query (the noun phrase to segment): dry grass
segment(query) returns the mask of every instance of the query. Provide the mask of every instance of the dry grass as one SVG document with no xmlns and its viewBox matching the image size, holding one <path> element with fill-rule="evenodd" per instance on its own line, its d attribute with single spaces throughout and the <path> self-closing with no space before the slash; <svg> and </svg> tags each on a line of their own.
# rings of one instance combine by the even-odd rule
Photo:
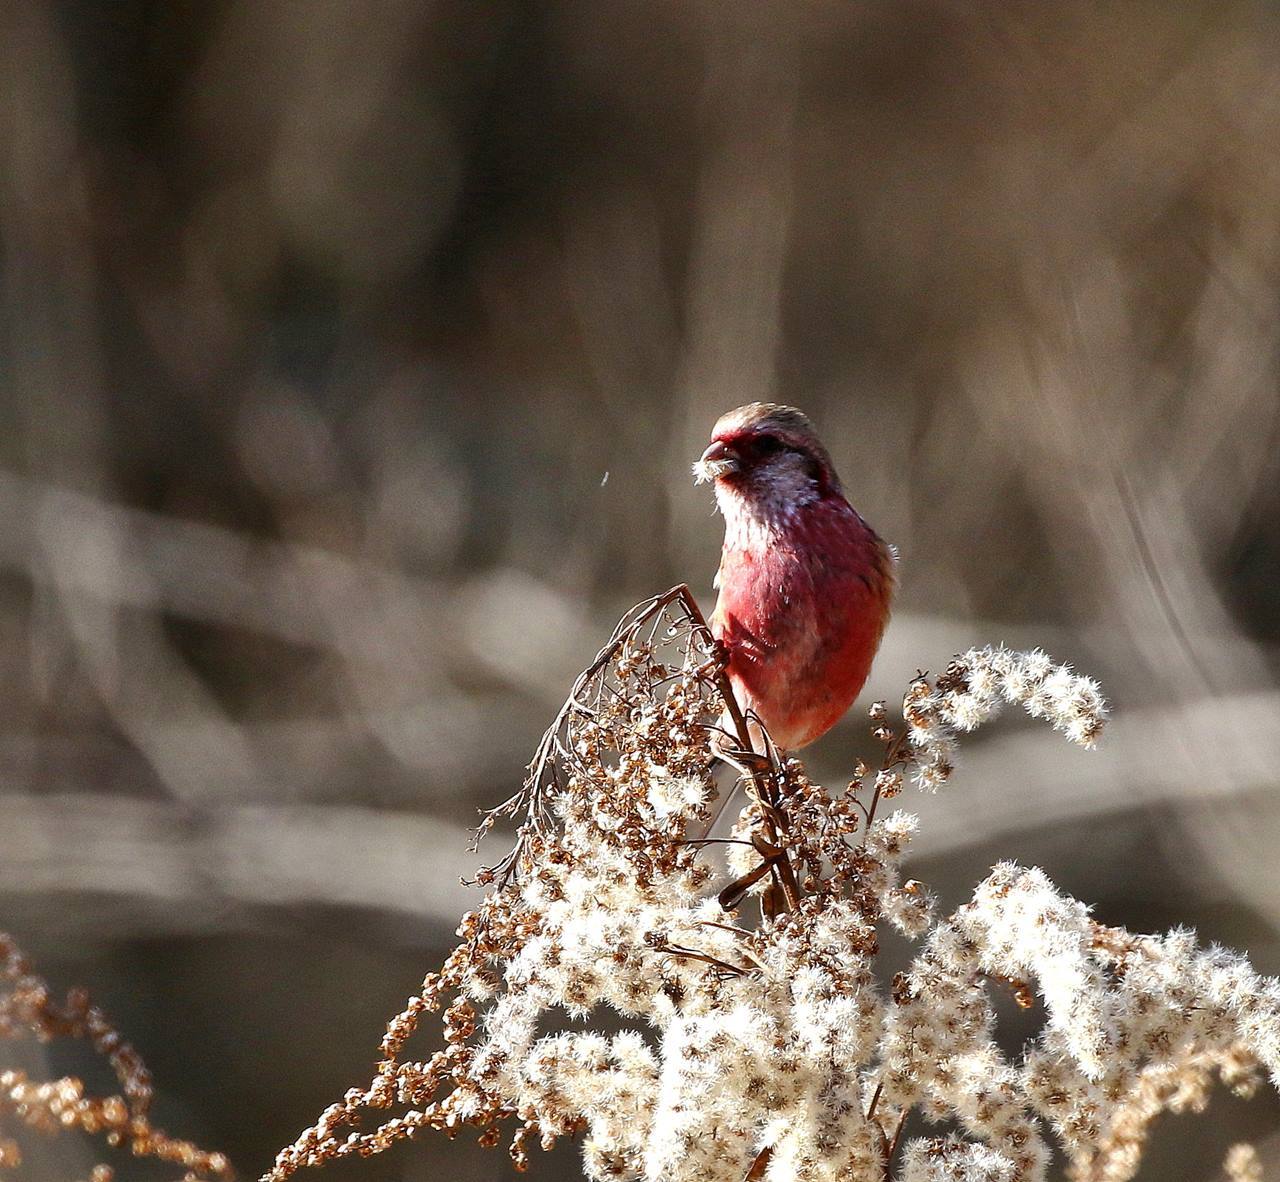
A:
<svg viewBox="0 0 1280 1182">
<path fill-rule="evenodd" d="M 80 1133 L 103 1142 L 110 1149 L 184 1168 L 183 1182 L 228 1182 L 234 1175 L 227 1157 L 171 1136 L 151 1123 L 149 1112 L 153 1094 L 152 1077 L 135 1049 L 125 1040 L 83 989 L 73 989 L 59 1002 L 48 985 L 32 968 L 10 936 L 0 931 L 0 1039 L 73 1040 L 83 1042 L 108 1063 L 119 1084 L 119 1093 L 100 1096 L 89 1094 L 80 1078 L 32 1079 L 19 1069 L 0 1070 L 0 1170 L 22 1177 L 22 1137 L 34 1133 L 50 1136 Z M 115 1170 L 103 1161 L 92 1168 L 91 1182 L 112 1182 Z"/>
</svg>

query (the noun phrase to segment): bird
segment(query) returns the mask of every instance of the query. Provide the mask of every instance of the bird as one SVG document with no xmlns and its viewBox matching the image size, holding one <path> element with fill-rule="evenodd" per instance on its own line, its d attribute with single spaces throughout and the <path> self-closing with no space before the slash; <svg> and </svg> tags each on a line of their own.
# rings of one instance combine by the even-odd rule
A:
<svg viewBox="0 0 1280 1182">
<path fill-rule="evenodd" d="M 774 745 L 788 751 L 800 749 L 828 732 L 848 710 L 866 681 L 888 621 L 896 580 L 897 554 L 849 504 L 829 453 L 806 414 L 790 405 L 754 402 L 729 411 L 714 424 L 710 443 L 693 467 L 697 482 L 711 482 L 726 530 L 715 585 L 719 596 L 709 624 L 739 706 L 760 721 Z"/>
</svg>

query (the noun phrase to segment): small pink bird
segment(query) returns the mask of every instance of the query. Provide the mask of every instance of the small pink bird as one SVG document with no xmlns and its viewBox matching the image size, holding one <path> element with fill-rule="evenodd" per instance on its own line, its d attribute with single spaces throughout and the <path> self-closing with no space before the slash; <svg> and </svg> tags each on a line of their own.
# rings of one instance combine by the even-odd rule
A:
<svg viewBox="0 0 1280 1182">
<path fill-rule="evenodd" d="M 709 625 L 728 655 L 727 673 L 742 707 L 754 711 L 779 747 L 795 750 L 826 733 L 848 709 L 865 682 L 887 622 L 894 583 L 895 554 L 847 502 L 828 453 L 804 413 L 785 405 L 752 403 L 727 413 L 715 424 L 710 445 L 693 468 L 698 481 L 714 481 L 716 500 L 725 520 L 725 538 L 716 584 L 720 595 Z"/>
</svg>

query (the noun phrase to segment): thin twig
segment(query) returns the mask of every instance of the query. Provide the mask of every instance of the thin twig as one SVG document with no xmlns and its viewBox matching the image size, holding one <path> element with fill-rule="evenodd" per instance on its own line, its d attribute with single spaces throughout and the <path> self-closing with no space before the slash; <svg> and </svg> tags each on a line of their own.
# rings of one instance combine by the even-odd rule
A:
<svg viewBox="0 0 1280 1182">
<path fill-rule="evenodd" d="M 754 753 L 748 722 L 738 702 L 725 668 L 721 663 L 714 674 L 714 679 L 744 753 Z M 747 771 L 752 794 L 761 806 L 767 835 L 773 844 L 779 845 L 775 820 L 778 816 L 776 795 L 770 777 L 766 777 L 756 766 L 748 766 Z M 788 909 L 793 910 L 798 906 L 801 891 L 790 858 L 785 853 L 773 863 L 777 868 Z M 714 643 L 714 637 L 688 587 L 682 584 L 677 590 L 688 613 L 705 631 L 708 638 Z M 774 762 L 770 757 L 764 756 L 771 767 Z"/>
<path fill-rule="evenodd" d="M 884 1176 L 887 1182 L 891 1175 L 892 1162 L 898 1147 L 908 1114 L 909 1109 L 904 1108 L 900 1115 L 893 1137 L 888 1146 L 886 1153 L 884 1166 L 885 1170 Z"/>
<path fill-rule="evenodd" d="M 869 1105 L 866 1115 L 866 1119 L 870 1121 L 874 1119 L 877 1106 L 883 1091 L 883 1080 L 878 1082 Z"/>
<path fill-rule="evenodd" d="M 709 954 L 695 950 L 667 944 L 658 946 L 657 951 L 679 958 L 694 960 L 708 964 L 721 970 L 733 976 L 746 976 L 753 970 L 724 961 Z"/>
</svg>

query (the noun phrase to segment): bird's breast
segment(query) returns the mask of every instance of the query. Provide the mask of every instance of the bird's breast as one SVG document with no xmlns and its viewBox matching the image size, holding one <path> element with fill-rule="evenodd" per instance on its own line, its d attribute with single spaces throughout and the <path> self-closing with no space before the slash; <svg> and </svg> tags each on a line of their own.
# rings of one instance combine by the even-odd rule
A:
<svg viewBox="0 0 1280 1182">
<path fill-rule="evenodd" d="M 764 545 L 731 545 L 727 537 L 719 574 L 719 599 L 711 625 L 730 653 L 729 673 L 743 696 L 762 716 L 777 741 L 788 747 L 808 741 L 802 734 L 819 726 L 812 719 L 843 713 L 864 682 L 885 625 L 892 586 L 891 558 L 883 543 L 852 509 L 844 505 L 828 510 L 822 507 L 797 515 L 786 530 L 775 530 Z"/>
</svg>

